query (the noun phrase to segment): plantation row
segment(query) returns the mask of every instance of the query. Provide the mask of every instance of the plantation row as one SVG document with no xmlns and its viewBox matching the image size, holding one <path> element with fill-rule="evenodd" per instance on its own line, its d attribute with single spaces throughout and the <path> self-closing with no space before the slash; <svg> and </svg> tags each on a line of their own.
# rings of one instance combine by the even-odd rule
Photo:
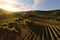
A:
<svg viewBox="0 0 60 40">
<path fill-rule="evenodd" d="M 59 40 L 60 39 L 60 29 L 59 26 L 56 26 L 56 25 L 51 25 L 52 24 L 46 23 L 46 25 L 44 25 L 45 24 L 45 22 L 44 23 L 42 22 L 42 23 L 40 21 L 34 21 L 35 20 L 32 21 L 28 19 L 24 19 L 23 21 L 22 19 L 16 19 L 16 20 L 7 24 L 0 25 L 0 31 L 1 33 L 0 33 L 0 40 Z M 15 21 L 17 21 L 15 22 Z M 38 20 L 38 19 L 37 20 Z M 36 22 L 37 22 L 37 23 Z M 39 23 L 38 22 L 39 22 Z M 41 25 L 42 24 L 42 25 Z M 47 25 L 48 24 L 48 25 Z"/>
</svg>

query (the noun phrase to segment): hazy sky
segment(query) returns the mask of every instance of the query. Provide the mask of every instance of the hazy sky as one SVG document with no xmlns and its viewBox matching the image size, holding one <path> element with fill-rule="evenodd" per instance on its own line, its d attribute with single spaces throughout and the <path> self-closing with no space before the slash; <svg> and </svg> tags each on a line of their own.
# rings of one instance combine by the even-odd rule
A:
<svg viewBox="0 0 60 40">
<path fill-rule="evenodd" d="M 33 10 L 49 10 L 54 9 L 52 10 L 56 9 L 60 9 L 60 0 L 0 0 L 0 8 L 4 8 L 4 7 L 8 9 L 10 8 L 11 9 L 13 10 L 14 9 L 20 10 L 20 11 Z M 8 5 L 8 8 L 7 7 Z M 12 9 L 12 8 L 13 8 L 13 9 Z"/>
</svg>

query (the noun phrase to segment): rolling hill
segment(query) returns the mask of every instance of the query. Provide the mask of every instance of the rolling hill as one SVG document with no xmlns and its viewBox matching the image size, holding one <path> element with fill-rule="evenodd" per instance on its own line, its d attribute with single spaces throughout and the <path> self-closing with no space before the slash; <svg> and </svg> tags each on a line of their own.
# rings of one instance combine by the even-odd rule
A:
<svg viewBox="0 0 60 40">
<path fill-rule="evenodd" d="M 3 10 L 1 11 L 0 12 L 0 40 L 60 40 L 60 10 L 56 10 L 44 11 L 36 10 L 32 11 L 34 10 L 22 12 L 8 12 L 4 10 Z M 10 14 L 11 13 L 13 14 Z"/>
</svg>

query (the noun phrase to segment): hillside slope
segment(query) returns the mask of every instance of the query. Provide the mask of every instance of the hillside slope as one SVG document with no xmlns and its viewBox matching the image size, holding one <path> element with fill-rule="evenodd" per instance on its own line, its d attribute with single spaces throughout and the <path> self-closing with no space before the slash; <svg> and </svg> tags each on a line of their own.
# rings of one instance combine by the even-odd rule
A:
<svg viewBox="0 0 60 40">
<path fill-rule="evenodd" d="M 5 16 L 2 15 L 4 14 L 0 14 L 1 15 L 0 18 L 0 40 L 60 40 L 60 11 L 58 10 L 54 10 L 52 11 L 35 11 L 21 12 L 13 12 L 13 14 L 8 14 L 4 13 Z M 6 15 L 7 15 L 7 16 L 6 17 Z"/>
</svg>

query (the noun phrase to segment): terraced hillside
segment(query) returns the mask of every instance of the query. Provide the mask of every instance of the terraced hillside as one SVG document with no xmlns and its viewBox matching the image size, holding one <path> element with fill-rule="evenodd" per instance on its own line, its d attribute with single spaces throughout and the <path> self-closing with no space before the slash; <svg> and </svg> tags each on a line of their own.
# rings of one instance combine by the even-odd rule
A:
<svg viewBox="0 0 60 40">
<path fill-rule="evenodd" d="M 16 17 L 16 16 L 11 18 L 5 19 L 0 20 L 0 40 L 60 40 L 60 21 L 58 19 L 57 21 L 57 17 L 55 20 L 55 16 L 50 15 L 54 18 L 52 19 L 50 18 L 48 19 L 49 16 L 46 17 L 45 13 L 44 15 L 39 14 L 41 15 L 36 14 L 36 16 L 34 13 L 33 17 L 31 14 L 27 14 L 29 15 L 21 16 Z M 35 17 L 34 18 L 34 16 L 35 16 Z M 43 18 L 43 16 L 44 16 L 44 17 Z M 59 16 L 58 15 L 58 17 L 59 17 Z"/>
</svg>

